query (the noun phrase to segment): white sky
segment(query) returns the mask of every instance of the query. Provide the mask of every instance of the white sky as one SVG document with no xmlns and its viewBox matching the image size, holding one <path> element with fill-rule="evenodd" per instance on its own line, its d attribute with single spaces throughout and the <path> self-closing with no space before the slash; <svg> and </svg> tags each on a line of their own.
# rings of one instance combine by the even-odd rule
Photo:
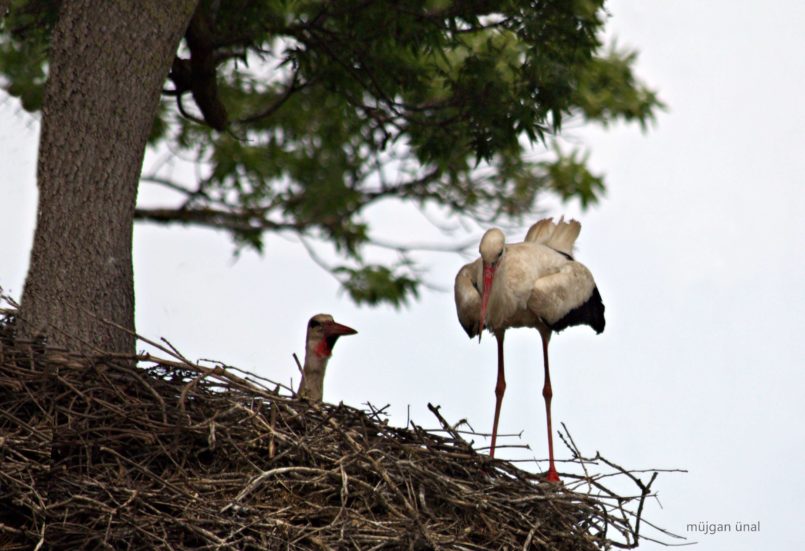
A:
<svg viewBox="0 0 805 551">
<path fill-rule="evenodd" d="M 704 550 L 794 549 L 803 547 L 801 500 L 805 492 L 805 442 L 802 435 L 805 345 L 800 333 L 805 326 L 805 185 L 805 103 L 801 98 L 805 75 L 805 2 L 619 0 L 609 3 L 612 35 L 640 51 L 639 75 L 659 91 L 670 108 L 647 135 L 632 127 L 577 130 L 574 135 L 591 147 L 593 167 L 608 174 L 608 197 L 594 210 L 582 214 L 574 204 L 550 213 L 575 215 L 583 222 L 577 257 L 594 272 L 607 309 L 607 330 L 598 337 L 588 328 L 574 328 L 554 337 L 551 347 L 555 423 L 566 422 L 583 453 L 598 451 L 626 467 L 688 468 L 689 474 L 663 474 L 655 484 L 661 503 L 649 502 L 646 519 L 698 542 Z M 165 337 L 191 358 L 215 358 L 282 382 L 299 379 L 290 353 L 302 354 L 306 319 L 316 312 L 328 312 L 360 332 L 339 342 L 328 372 L 325 399 L 360 407 L 366 401 L 389 408 L 394 424 L 405 424 L 409 405 L 413 420 L 429 428 L 437 425 L 425 404 L 435 402 L 450 421 L 467 418 L 477 430 L 490 431 L 494 402 L 495 340 L 469 341 L 456 320 L 452 294 L 424 291 L 419 301 L 404 309 L 356 307 L 337 291 L 337 283 L 310 260 L 298 244 L 272 235 L 263 258 L 247 252 L 235 263 L 229 238 L 220 232 L 138 225 L 134 234 L 138 331 L 152 338 Z M 23 286 L 34 223 L 37 126 L 9 100 L 0 105 L 0 286 L 19 298 Z M 501 457 L 546 457 L 540 339 L 535 331 L 520 330 L 507 333 L 507 390 L 501 418 L 501 432 L 523 432 L 522 439 L 502 442 L 530 444 L 532 451 L 504 450 Z M 375 210 L 378 234 L 387 237 L 439 238 L 423 217 L 387 204 Z M 452 255 L 422 255 L 431 268 L 428 279 L 451 289 L 454 274 L 465 260 Z M 697 536 L 685 527 L 688 523 L 731 523 L 733 532 Z M 758 534 L 735 533 L 734 522 L 761 522 Z M 569 455 L 557 441 L 559 458 Z"/>
</svg>

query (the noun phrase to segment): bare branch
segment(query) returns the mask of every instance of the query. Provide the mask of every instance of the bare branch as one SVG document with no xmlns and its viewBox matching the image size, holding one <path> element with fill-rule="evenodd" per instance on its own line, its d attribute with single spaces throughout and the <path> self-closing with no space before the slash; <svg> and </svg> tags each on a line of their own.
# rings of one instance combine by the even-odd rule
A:
<svg viewBox="0 0 805 551">
<path fill-rule="evenodd" d="M 135 220 L 163 223 L 191 224 L 200 226 L 244 232 L 262 231 L 301 230 L 306 226 L 300 223 L 272 221 L 260 216 L 260 212 L 232 212 L 209 208 L 194 207 L 185 209 L 161 208 L 136 208 L 135 213 Z"/>
<path fill-rule="evenodd" d="M 648 482 L 597 453 L 595 463 L 577 466 L 585 475 L 566 474 L 566 485 L 546 484 L 542 475 L 522 470 L 509 461 L 490 458 L 465 439 L 464 420 L 450 424 L 437 406 L 429 405 L 447 436 L 435 434 L 413 424 L 395 428 L 383 414 L 384 408 L 361 411 L 342 404 L 308 403 L 296 399 L 292 389 L 217 362 L 212 368 L 193 363 L 173 347 L 138 336 L 170 357 L 105 353 L 79 354 L 14 338 L 8 319 L 0 319 L 0 424 L 6 437 L 0 475 L 5 493 L 14 496 L 14 513 L 0 530 L 15 548 L 33 548 L 47 534 L 47 541 L 62 548 L 75 541 L 104 541 L 109 548 L 170 548 L 188 540 L 205 547 L 227 549 L 292 547 L 341 548 L 348 537 L 351 548 L 409 548 L 415 541 L 428 548 L 574 549 L 581 551 L 636 547 L 640 541 L 658 541 L 641 533 L 644 526 L 658 530 L 662 538 L 677 537 L 642 518 L 657 473 Z M 602 485 L 596 467 L 604 465 L 638 488 L 637 495 L 619 493 Z M 565 463 L 569 471 L 580 461 L 578 453 Z M 37 482 L 42 472 L 50 474 L 47 486 Z"/>
<path fill-rule="evenodd" d="M 167 188 L 187 196 L 192 196 L 204 193 L 198 189 L 194 190 L 187 188 L 172 180 L 154 175 L 144 175 L 139 179 L 143 182 L 159 185 Z"/>
<path fill-rule="evenodd" d="M 369 239 L 369 243 L 376 246 L 404 253 L 416 251 L 445 252 L 461 253 L 478 242 L 476 238 L 469 239 L 455 244 L 431 243 L 413 243 L 403 244 L 372 237 Z"/>
<path fill-rule="evenodd" d="M 184 93 L 177 90 L 175 93 L 177 107 L 182 116 L 191 121 L 204 126 L 207 126 L 207 122 L 189 113 L 185 108 L 183 102 L 183 97 Z"/>
</svg>

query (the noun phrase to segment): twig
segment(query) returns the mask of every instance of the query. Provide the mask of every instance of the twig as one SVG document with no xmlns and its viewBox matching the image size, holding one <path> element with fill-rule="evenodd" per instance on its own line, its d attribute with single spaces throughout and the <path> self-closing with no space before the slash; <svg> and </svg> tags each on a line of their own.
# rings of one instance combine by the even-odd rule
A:
<svg viewBox="0 0 805 551">
<path fill-rule="evenodd" d="M 4 543 L 13 548 L 75 547 L 77 541 L 117 549 L 200 547 L 220 550 L 294 548 L 572 549 L 582 551 L 635 547 L 639 542 L 680 538 L 644 518 L 660 470 L 628 470 L 600 455 L 586 459 L 567 431 L 566 444 L 574 450 L 567 461 L 566 485 L 546 485 L 541 475 L 517 468 L 513 461 L 491 460 L 465 440 L 467 420 L 450 423 L 439 406 L 428 404 L 442 428 L 431 430 L 391 426 L 383 408 L 366 402 L 366 412 L 347 406 L 296 400 L 288 388 L 216 361 L 213 367 L 190 363 L 167 342 L 168 355 L 80 354 L 14 341 L 7 325 L 0 319 L 0 496 L 13 496 L 11 513 L 0 527 Z M 632 494 L 616 492 L 606 485 L 615 477 L 632 485 Z M 652 473 L 647 481 L 640 480 L 643 472 Z"/>
</svg>

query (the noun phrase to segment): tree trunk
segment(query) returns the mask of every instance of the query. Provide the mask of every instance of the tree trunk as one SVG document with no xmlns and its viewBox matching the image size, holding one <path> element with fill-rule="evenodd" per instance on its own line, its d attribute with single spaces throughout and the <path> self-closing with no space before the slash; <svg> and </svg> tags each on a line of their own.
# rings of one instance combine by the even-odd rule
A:
<svg viewBox="0 0 805 551">
<path fill-rule="evenodd" d="M 181 38 L 198 0 L 165 0 L 111 1 L 73 0 L 63 2 L 51 42 L 48 81 L 45 88 L 37 174 L 39 195 L 37 223 L 27 277 L 21 302 L 20 336 L 47 335 L 49 344 L 85 351 L 135 352 L 134 336 L 99 321 L 108 320 L 134 331 L 134 297 L 132 255 L 132 230 L 138 183 L 147 140 L 158 106 L 159 96 Z"/>
</svg>

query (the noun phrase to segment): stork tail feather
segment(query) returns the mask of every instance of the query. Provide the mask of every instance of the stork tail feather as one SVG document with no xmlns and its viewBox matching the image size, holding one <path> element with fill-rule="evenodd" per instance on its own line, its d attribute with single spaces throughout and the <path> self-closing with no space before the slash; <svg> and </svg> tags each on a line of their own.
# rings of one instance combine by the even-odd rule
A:
<svg viewBox="0 0 805 551">
<path fill-rule="evenodd" d="M 543 244 L 555 250 L 572 257 L 573 253 L 574 244 L 580 233 L 581 227 L 579 222 L 572 219 L 566 222 L 562 216 L 555 224 L 552 218 L 547 218 L 539 221 L 533 225 L 529 229 L 526 235 L 525 241 Z"/>
</svg>

